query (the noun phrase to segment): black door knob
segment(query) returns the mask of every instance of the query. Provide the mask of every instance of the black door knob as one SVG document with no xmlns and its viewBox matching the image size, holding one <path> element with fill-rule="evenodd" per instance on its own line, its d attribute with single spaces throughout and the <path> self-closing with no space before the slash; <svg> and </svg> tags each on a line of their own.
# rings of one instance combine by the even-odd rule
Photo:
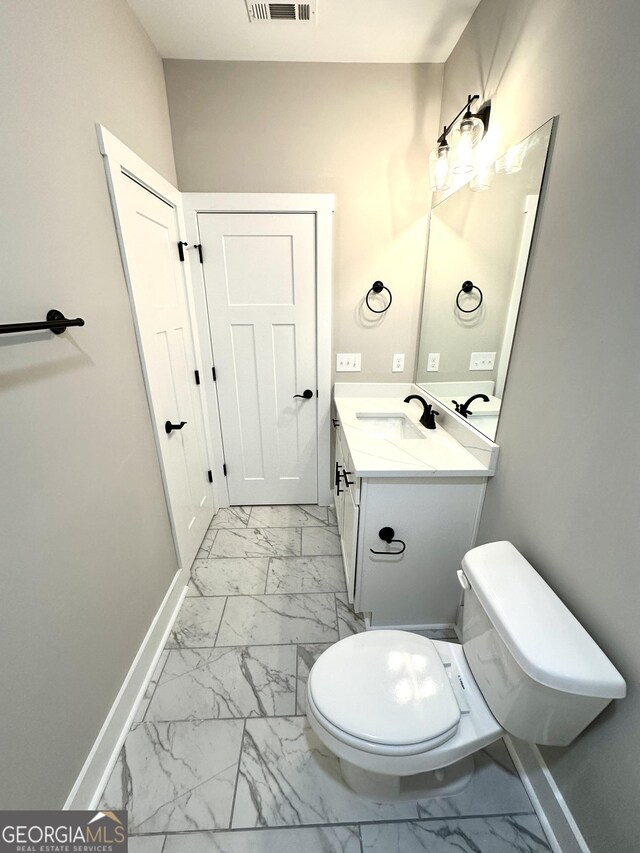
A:
<svg viewBox="0 0 640 853">
<path fill-rule="evenodd" d="M 302 393 L 304 394 L 298 394 L 294 395 L 294 398 L 299 398 L 310 399 L 313 397 L 313 393 L 311 389 L 307 389 Z"/>
<path fill-rule="evenodd" d="M 174 430 L 181 430 L 187 423 L 183 421 L 178 424 L 172 424 L 168 419 L 165 423 L 165 431 L 168 435 Z"/>
</svg>

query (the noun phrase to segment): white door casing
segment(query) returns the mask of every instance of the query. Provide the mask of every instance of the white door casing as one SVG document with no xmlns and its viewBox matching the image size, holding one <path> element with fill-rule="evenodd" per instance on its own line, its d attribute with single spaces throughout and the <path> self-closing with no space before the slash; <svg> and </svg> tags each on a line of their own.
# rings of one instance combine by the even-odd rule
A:
<svg viewBox="0 0 640 853">
<path fill-rule="evenodd" d="M 216 508 L 213 488 L 208 478 L 209 456 L 206 428 L 206 408 L 201 388 L 195 381 L 197 341 L 192 327 L 185 264 L 180 262 L 177 245 L 181 237 L 180 194 L 106 131 L 99 127 L 101 147 L 107 161 L 107 172 L 124 268 L 130 295 L 139 348 L 167 501 L 179 563 L 182 569 L 190 567 Z M 125 170 L 121 165 L 123 151 L 130 156 L 133 169 Z M 176 424 L 186 422 L 183 428 L 166 433 L 166 421 Z"/>
<path fill-rule="evenodd" d="M 317 503 L 317 421 L 315 216 L 309 213 L 199 213 L 198 228 L 203 251 L 203 272 L 215 366 L 230 503 L 237 504 Z"/>
</svg>

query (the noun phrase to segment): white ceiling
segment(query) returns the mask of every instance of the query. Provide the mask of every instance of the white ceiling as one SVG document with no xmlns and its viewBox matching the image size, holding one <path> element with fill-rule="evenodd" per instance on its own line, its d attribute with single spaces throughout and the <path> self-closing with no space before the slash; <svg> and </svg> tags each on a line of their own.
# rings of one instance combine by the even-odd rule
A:
<svg viewBox="0 0 640 853">
<path fill-rule="evenodd" d="M 127 0 L 163 58 L 223 60 L 410 63 L 415 62 L 445 62 L 480 0 L 318 0 L 317 23 L 278 21 L 250 23 L 244 0 Z"/>
</svg>

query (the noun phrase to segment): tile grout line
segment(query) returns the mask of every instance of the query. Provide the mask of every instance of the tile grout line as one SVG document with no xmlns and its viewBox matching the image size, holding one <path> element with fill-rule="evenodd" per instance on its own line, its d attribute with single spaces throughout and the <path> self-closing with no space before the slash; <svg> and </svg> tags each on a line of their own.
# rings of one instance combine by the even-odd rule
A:
<svg viewBox="0 0 640 853">
<path fill-rule="evenodd" d="M 270 556 L 268 558 L 266 575 L 265 576 L 264 595 L 268 595 L 267 591 L 269 575 L 271 566 L 271 562 L 274 558 Z"/>
<path fill-rule="evenodd" d="M 264 826 L 231 827 L 227 828 L 221 827 L 207 829 L 171 831 L 165 830 L 150 833 L 130 834 L 130 837 L 156 837 L 160 835 L 185 836 L 190 836 L 198 834 L 210 834 L 253 832 L 257 833 L 278 830 L 290 830 L 323 829 L 334 827 L 350 827 L 361 828 L 365 826 L 378 827 L 382 825 L 394 825 L 438 822 L 449 823 L 462 820 L 480 820 L 522 817 L 538 817 L 534 811 L 528 812 L 518 811 L 516 812 L 497 812 L 478 814 L 423 817 L 385 818 L 379 820 L 347 821 L 328 823 L 316 823 Z M 543 829 L 543 835 L 546 842 L 546 835 Z"/>
<path fill-rule="evenodd" d="M 300 644 L 296 643 L 295 647 L 296 649 L 296 661 L 295 684 L 295 703 L 294 707 L 296 716 L 300 715 L 298 700 L 299 674 L 299 656 L 300 658 L 299 648 Z"/>
<path fill-rule="evenodd" d="M 229 596 L 225 596 L 225 601 L 222 610 L 218 625 L 216 631 L 214 643 L 214 648 L 218 648 L 217 642 L 225 612 L 228 601 Z"/>
<path fill-rule="evenodd" d="M 232 826 L 239 780 L 240 770 L 244 746 L 244 739 L 246 731 L 246 725 L 247 719 L 246 716 L 243 720 L 242 732 L 240 742 L 240 749 L 238 755 L 238 762 L 236 772 L 236 776 L 233 795 L 229 817 L 229 830 L 231 830 Z"/>
<path fill-rule="evenodd" d="M 359 823 L 357 826 L 359 839 L 360 847 L 360 853 L 364 853 L 364 847 L 362 835 L 362 824 Z"/>
</svg>

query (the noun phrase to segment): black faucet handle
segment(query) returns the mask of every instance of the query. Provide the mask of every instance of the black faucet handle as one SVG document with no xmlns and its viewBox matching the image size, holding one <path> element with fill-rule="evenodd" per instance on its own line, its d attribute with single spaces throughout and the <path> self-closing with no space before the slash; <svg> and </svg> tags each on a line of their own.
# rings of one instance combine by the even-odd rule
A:
<svg viewBox="0 0 640 853">
<path fill-rule="evenodd" d="M 422 425 L 427 429 L 433 430 L 436 429 L 436 425 L 435 416 L 441 414 L 430 407 L 429 411 L 425 413 L 425 417 L 421 421 Z"/>
</svg>

